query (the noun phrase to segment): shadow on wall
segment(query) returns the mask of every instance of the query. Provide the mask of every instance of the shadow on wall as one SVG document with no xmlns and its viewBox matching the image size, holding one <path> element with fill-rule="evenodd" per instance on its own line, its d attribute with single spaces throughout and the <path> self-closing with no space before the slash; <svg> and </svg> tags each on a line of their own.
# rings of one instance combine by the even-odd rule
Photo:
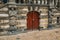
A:
<svg viewBox="0 0 60 40">
<path fill-rule="evenodd" d="M 53 28 L 52 25 L 48 25 L 47 29 L 52 29 Z"/>
<path fill-rule="evenodd" d="M 8 0 L 3 0 L 3 3 L 7 3 Z"/>
</svg>

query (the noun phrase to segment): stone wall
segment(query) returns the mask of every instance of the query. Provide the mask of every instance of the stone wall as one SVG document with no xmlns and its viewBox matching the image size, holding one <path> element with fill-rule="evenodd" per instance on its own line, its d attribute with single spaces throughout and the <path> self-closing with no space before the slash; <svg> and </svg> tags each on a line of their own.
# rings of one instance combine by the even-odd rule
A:
<svg viewBox="0 0 60 40">
<path fill-rule="evenodd" d="M 48 27 L 48 7 L 41 7 L 40 10 L 41 11 L 40 16 L 40 27 L 43 27 L 44 29 Z"/>
<path fill-rule="evenodd" d="M 39 12 L 40 15 L 40 23 L 39 26 L 44 28 L 47 28 L 48 27 L 48 7 L 41 7 L 39 8 L 39 11 L 37 7 L 35 7 L 36 8 L 35 11 Z M 20 25 L 20 26 L 27 27 L 27 14 L 29 11 L 28 11 L 28 7 L 24 7 L 24 6 L 20 7 L 18 9 L 19 10 L 19 13 L 18 16 L 20 16 L 19 20 L 17 21 L 21 23 L 18 23 L 18 25 L 17 26 Z M 33 11 L 31 7 L 30 11 Z M 25 17 L 24 19 L 23 17 Z M 23 7 L 23 8 L 22 7 Z M 19 9 L 20 8 L 20 9 Z M 21 22 L 20 21 L 21 21 Z"/>
</svg>

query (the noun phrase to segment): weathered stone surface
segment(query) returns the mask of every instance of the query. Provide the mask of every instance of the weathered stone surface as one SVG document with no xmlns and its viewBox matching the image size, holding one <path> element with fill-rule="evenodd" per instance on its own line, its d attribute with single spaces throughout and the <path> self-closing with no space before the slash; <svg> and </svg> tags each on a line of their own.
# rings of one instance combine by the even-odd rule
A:
<svg viewBox="0 0 60 40">
<path fill-rule="evenodd" d="M 36 30 L 34 31 L 30 31 L 26 33 L 16 34 L 18 35 L 12 35 L 4 36 L 0 36 L 0 40 L 60 40 L 60 28 L 56 29 L 50 30 L 44 30 L 40 31 Z"/>
</svg>

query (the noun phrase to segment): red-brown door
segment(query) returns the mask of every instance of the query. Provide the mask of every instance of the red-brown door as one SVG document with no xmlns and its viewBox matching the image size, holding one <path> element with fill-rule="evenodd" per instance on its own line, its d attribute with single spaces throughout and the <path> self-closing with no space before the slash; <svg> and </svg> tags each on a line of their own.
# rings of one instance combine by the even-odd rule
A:
<svg viewBox="0 0 60 40">
<path fill-rule="evenodd" d="M 35 11 L 30 11 L 32 12 L 28 12 L 27 17 L 27 29 L 30 30 L 38 29 L 39 25 L 39 13 Z"/>
</svg>

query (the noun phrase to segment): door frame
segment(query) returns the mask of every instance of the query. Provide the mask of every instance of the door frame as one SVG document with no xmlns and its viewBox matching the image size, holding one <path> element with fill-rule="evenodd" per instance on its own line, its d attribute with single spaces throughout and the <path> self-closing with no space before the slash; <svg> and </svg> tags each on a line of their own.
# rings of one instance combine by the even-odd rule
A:
<svg viewBox="0 0 60 40">
<path fill-rule="evenodd" d="M 39 24 L 40 25 L 40 13 L 38 11 L 30 11 L 27 13 L 27 19 L 28 19 L 28 15 L 29 15 L 29 13 L 34 12 L 38 13 L 39 16 L 38 16 L 39 23 L 38 23 L 38 28 L 40 30 Z M 28 26 L 27 27 L 28 30 L 30 30 L 30 29 L 28 29 Z M 35 30 L 32 28 L 32 30 Z M 28 25 L 28 24 L 27 24 Z"/>
</svg>

